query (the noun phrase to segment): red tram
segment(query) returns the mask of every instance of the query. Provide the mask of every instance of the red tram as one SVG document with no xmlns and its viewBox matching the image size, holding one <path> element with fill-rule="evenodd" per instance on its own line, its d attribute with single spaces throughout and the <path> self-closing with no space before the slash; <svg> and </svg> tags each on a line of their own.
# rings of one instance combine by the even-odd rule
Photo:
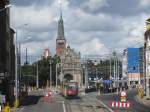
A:
<svg viewBox="0 0 150 112">
<path fill-rule="evenodd" d="M 61 85 L 60 89 L 60 93 L 65 97 L 67 98 L 68 97 L 74 97 L 78 96 L 78 83 L 76 82 L 63 82 Z"/>
</svg>

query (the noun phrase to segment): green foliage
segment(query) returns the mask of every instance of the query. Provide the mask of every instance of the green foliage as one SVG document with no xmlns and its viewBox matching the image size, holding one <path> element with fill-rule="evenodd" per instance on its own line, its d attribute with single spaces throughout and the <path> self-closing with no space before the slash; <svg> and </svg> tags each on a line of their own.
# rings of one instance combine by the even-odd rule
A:
<svg viewBox="0 0 150 112">
<path fill-rule="evenodd" d="M 60 58 L 55 55 L 52 59 L 52 57 L 50 57 L 47 59 L 42 59 L 33 63 L 32 65 L 26 65 L 22 66 L 22 72 L 23 76 L 27 76 L 23 78 L 28 81 L 25 82 L 30 82 L 28 83 L 34 82 L 34 86 L 36 83 L 37 68 L 37 64 L 38 62 L 38 69 L 39 79 L 39 83 L 40 87 L 48 85 L 47 84 L 47 80 L 51 79 L 50 78 L 50 61 L 51 59 L 52 74 L 52 78 L 53 84 L 55 84 L 55 80 L 56 68 L 55 70 L 56 66 L 56 63 L 60 62 Z"/>
<path fill-rule="evenodd" d="M 20 80 L 23 80 L 25 84 L 30 85 L 36 85 L 34 84 L 35 82 L 35 77 L 36 71 L 36 67 L 32 65 L 30 65 L 26 64 L 21 67 L 21 68 L 23 79 Z"/>
</svg>

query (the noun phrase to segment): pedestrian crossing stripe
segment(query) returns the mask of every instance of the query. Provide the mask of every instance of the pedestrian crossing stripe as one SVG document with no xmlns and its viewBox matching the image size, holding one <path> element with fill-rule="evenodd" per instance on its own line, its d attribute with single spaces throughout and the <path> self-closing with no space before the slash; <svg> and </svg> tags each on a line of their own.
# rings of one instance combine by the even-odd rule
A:
<svg viewBox="0 0 150 112">
<path fill-rule="evenodd" d="M 122 107 L 122 103 L 120 102 L 119 101 L 119 106 Z"/>
</svg>

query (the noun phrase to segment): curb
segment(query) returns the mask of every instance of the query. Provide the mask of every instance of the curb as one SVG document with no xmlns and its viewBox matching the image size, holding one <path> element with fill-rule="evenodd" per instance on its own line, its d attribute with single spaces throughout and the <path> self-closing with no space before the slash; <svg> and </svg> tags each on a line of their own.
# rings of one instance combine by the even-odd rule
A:
<svg viewBox="0 0 150 112">
<path fill-rule="evenodd" d="M 16 112 L 22 111 L 24 109 L 23 105 L 22 107 L 16 109 Z M 14 112 L 14 108 L 9 109 L 12 111 L 10 112 Z"/>
<path fill-rule="evenodd" d="M 136 101 L 150 108 L 150 106 L 148 104 L 142 103 L 144 102 L 140 100 L 140 97 L 139 99 L 137 95 L 135 96 L 134 97 L 135 101 Z"/>
</svg>

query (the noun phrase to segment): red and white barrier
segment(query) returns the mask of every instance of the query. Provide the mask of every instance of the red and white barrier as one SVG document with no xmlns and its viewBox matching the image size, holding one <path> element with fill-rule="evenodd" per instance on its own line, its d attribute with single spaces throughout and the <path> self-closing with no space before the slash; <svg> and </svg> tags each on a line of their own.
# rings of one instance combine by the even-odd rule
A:
<svg viewBox="0 0 150 112">
<path fill-rule="evenodd" d="M 117 102 L 113 101 L 115 102 L 111 102 L 111 107 L 114 108 L 130 108 L 131 107 L 131 103 L 129 102 Z"/>
</svg>

